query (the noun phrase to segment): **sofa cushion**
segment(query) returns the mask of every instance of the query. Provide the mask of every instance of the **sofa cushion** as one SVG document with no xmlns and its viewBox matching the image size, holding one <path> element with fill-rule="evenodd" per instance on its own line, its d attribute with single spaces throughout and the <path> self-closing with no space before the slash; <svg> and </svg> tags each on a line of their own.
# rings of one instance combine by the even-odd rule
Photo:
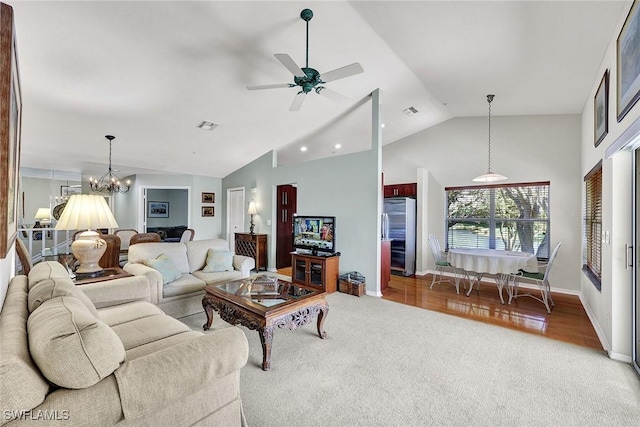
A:
<svg viewBox="0 0 640 427">
<path fill-rule="evenodd" d="M 189 267 L 189 272 L 191 273 L 203 269 L 206 263 L 208 250 L 211 249 L 222 251 L 230 251 L 229 246 L 227 241 L 222 239 L 207 239 L 205 240 L 197 240 L 186 242 L 185 244 L 187 251 Z"/>
<path fill-rule="evenodd" d="M 179 271 L 183 274 L 189 273 L 190 262 L 187 258 L 187 250 L 185 245 L 181 243 L 172 243 L 155 242 L 151 243 L 140 243 L 131 245 L 128 251 L 128 262 L 143 264 L 145 260 L 155 258 L 162 254 L 164 254 L 170 258 Z"/>
<path fill-rule="evenodd" d="M 55 278 L 42 280 L 33 285 L 29 291 L 28 304 L 30 314 L 37 309 L 41 304 L 51 299 L 62 296 L 72 296 L 76 298 L 87 307 L 94 317 L 99 317 L 96 307 L 88 297 L 72 283 L 68 275 L 66 279 Z"/>
<path fill-rule="evenodd" d="M 113 326 L 112 329 L 117 335 L 127 351 L 133 348 L 163 339 L 178 334 L 190 331 L 190 328 L 181 322 L 163 313 L 158 315 L 141 318 Z"/>
<path fill-rule="evenodd" d="M 164 314 L 162 310 L 157 306 L 146 301 L 136 301 L 129 303 L 106 307 L 98 310 L 100 319 L 108 325 L 113 326 L 146 317 Z"/>
<path fill-rule="evenodd" d="M 203 271 L 196 271 L 192 275 L 203 281 L 207 284 L 216 284 L 230 281 L 240 279 L 242 278 L 242 273 L 236 269 L 232 271 L 219 272 L 211 273 L 206 273 Z"/>
<path fill-rule="evenodd" d="M 154 269 L 159 272 L 162 276 L 163 284 L 167 284 L 172 282 L 181 277 L 181 272 L 177 268 L 171 259 L 166 254 L 161 254 L 156 258 L 145 260 L 144 264 Z"/>
<path fill-rule="evenodd" d="M 62 387 L 76 389 L 90 387 L 112 373 L 124 361 L 125 353 L 123 344 L 111 328 L 91 314 L 87 307 L 76 298 L 69 296 L 60 296 L 44 302 L 29 316 L 27 324 L 30 350 L 33 358 L 43 375 L 51 382 Z"/>
<path fill-rule="evenodd" d="M 49 390 L 49 384 L 35 365 L 29 351 L 27 328 L 27 321 L 29 314 L 27 306 L 28 290 L 28 281 L 26 276 L 20 275 L 11 279 L 0 315 L 0 408 L 5 411 L 10 411 L 2 414 L 6 417 L 7 413 L 16 414 L 22 411 L 34 408 L 43 402 Z M 9 421 L 5 418 L 0 424 Z"/>
<path fill-rule="evenodd" d="M 184 295 L 202 290 L 206 284 L 204 281 L 190 274 L 185 274 L 179 279 L 163 286 L 163 297 L 165 298 L 180 295 Z"/>
<path fill-rule="evenodd" d="M 233 271 L 233 253 L 229 251 L 223 251 L 212 249 L 208 249 L 206 263 L 203 269 L 203 272 L 208 273 L 214 272 Z"/>
</svg>

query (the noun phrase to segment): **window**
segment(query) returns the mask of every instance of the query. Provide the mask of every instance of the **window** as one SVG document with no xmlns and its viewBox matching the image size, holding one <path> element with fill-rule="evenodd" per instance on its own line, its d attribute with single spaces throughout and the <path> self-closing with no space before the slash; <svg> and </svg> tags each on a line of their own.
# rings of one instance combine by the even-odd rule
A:
<svg viewBox="0 0 640 427">
<path fill-rule="evenodd" d="M 482 248 L 508 250 L 535 253 L 541 260 L 549 257 L 549 232 L 550 228 L 549 203 L 550 182 L 538 182 L 533 183 L 461 187 L 450 187 L 445 189 L 447 198 L 446 248 Z"/>
<path fill-rule="evenodd" d="M 598 290 L 601 290 L 601 257 L 602 243 L 601 239 L 602 227 L 602 160 L 584 177 L 585 187 L 585 192 L 583 244 L 584 248 L 583 253 L 583 270 L 594 284 Z"/>
</svg>

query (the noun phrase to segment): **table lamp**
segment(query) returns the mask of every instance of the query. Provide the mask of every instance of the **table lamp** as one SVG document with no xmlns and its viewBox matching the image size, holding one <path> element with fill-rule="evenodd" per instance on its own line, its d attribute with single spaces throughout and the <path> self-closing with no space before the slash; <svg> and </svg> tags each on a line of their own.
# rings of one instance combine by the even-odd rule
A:
<svg viewBox="0 0 640 427">
<path fill-rule="evenodd" d="M 80 230 L 85 229 L 71 245 L 71 251 L 80 264 L 75 273 L 97 276 L 103 273 L 103 268 L 99 266 L 99 261 L 106 250 L 106 243 L 95 230 L 101 228 L 117 228 L 118 225 L 103 196 L 97 195 L 72 195 L 68 201 L 61 216 L 56 225 L 55 230 Z"/>
<path fill-rule="evenodd" d="M 51 219 L 52 217 L 50 208 L 38 208 L 37 213 L 36 211 L 35 219 L 41 226 L 45 227 L 51 224 Z"/>
<path fill-rule="evenodd" d="M 252 199 L 249 204 L 247 213 L 250 214 L 250 234 L 254 235 L 254 226 L 255 228 L 254 219 L 254 215 L 258 213 L 257 210 L 256 204 Z"/>
</svg>

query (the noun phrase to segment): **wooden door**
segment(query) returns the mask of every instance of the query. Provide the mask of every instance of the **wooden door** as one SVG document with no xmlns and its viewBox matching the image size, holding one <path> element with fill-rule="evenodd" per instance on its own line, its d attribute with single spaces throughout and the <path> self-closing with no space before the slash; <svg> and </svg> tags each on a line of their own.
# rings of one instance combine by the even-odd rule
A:
<svg viewBox="0 0 640 427">
<path fill-rule="evenodd" d="M 297 188 L 292 185 L 281 185 L 277 187 L 277 214 L 276 259 L 276 269 L 291 267 L 291 256 L 290 254 L 293 250 L 293 216 L 296 212 L 297 208 Z"/>
</svg>

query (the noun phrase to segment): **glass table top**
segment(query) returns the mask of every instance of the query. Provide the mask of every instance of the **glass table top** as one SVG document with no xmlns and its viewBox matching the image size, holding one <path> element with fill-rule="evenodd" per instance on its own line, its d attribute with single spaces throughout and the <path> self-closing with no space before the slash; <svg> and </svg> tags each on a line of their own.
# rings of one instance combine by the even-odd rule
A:
<svg viewBox="0 0 640 427">
<path fill-rule="evenodd" d="M 270 307 L 300 298 L 306 296 L 319 293 L 317 291 L 299 286 L 288 282 L 279 280 L 275 277 L 263 276 L 259 276 L 255 278 L 248 278 L 234 281 L 215 286 L 224 292 L 245 298 L 265 307 Z"/>
</svg>

